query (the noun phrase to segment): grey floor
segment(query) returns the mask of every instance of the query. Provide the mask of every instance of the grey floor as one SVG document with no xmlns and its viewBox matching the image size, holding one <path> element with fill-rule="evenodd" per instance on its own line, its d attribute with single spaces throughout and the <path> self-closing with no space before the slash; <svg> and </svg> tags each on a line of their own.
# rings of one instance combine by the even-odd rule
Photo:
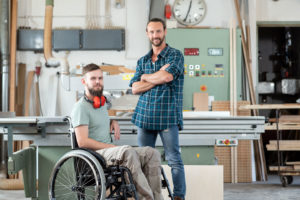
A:
<svg viewBox="0 0 300 200">
<path fill-rule="evenodd" d="M 294 180 L 292 184 L 285 188 L 283 188 L 279 179 L 278 176 L 269 176 L 267 182 L 256 182 L 248 184 L 241 183 L 237 184 L 230 184 L 228 183 L 224 184 L 224 200 L 300 200 L 300 177 L 294 177 Z M 24 191 L 8 191 L 0 190 L 0 200 L 27 200 L 29 199 L 24 197 Z"/>
</svg>

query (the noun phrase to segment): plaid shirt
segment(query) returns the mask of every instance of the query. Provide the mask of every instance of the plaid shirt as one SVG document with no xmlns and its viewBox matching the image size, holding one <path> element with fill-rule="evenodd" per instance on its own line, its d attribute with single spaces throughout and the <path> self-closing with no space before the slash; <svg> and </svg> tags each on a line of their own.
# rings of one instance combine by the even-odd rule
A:
<svg viewBox="0 0 300 200">
<path fill-rule="evenodd" d="M 180 131 L 183 127 L 182 107 L 184 74 L 184 58 L 182 54 L 179 50 L 172 48 L 167 45 L 160 53 L 156 62 L 152 63 L 152 50 L 138 61 L 135 74 L 130 83 L 130 87 L 135 82 L 140 81 L 143 74 L 151 74 L 160 70 L 160 68 L 166 64 L 170 64 L 170 66 L 165 70 L 173 75 L 173 81 L 165 84 L 157 85 L 151 89 L 145 92 L 140 94 L 139 100 L 132 118 L 132 123 L 141 128 L 152 130 L 163 130 L 178 124 Z"/>
</svg>

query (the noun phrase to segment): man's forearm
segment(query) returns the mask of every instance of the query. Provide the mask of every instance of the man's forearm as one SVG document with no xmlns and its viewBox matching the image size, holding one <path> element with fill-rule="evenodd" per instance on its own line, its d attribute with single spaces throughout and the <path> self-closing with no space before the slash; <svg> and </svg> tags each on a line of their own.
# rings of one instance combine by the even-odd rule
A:
<svg viewBox="0 0 300 200">
<path fill-rule="evenodd" d="M 156 85 L 154 84 L 149 82 L 143 81 L 137 81 L 139 82 L 134 82 L 132 85 L 132 93 L 135 94 L 139 94 L 147 91 L 151 89 Z"/>
<path fill-rule="evenodd" d="M 142 81 L 148 82 L 153 84 L 156 85 L 164 84 L 169 82 L 173 80 L 173 75 L 168 72 L 164 70 L 160 70 L 152 74 L 143 74 L 141 78 Z"/>
</svg>

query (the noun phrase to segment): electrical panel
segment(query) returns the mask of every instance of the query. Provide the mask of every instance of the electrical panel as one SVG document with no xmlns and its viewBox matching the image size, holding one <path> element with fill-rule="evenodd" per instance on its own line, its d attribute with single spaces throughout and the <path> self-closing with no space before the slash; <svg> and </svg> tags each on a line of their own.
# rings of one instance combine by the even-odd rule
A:
<svg viewBox="0 0 300 200">
<path fill-rule="evenodd" d="M 56 51 L 67 50 L 116 50 L 118 51 L 125 50 L 125 29 L 97 29 L 89 30 L 73 29 L 68 30 L 52 30 L 52 49 Z M 18 29 L 17 49 L 21 51 L 43 51 L 44 35 L 44 30 L 22 29 Z"/>
<path fill-rule="evenodd" d="M 230 42 L 229 29 L 168 29 L 167 32 L 166 41 L 170 46 L 180 50 L 184 56 L 185 78 L 184 82 L 183 99 L 183 110 L 193 110 L 193 94 L 196 92 L 208 93 L 209 96 L 213 96 L 213 100 L 225 101 L 230 99 Z M 236 72 L 237 80 L 237 100 L 242 100 L 242 91 L 241 87 L 242 83 L 242 72 L 241 68 L 242 62 L 241 44 L 240 31 L 237 29 L 236 48 L 237 68 Z"/>
</svg>

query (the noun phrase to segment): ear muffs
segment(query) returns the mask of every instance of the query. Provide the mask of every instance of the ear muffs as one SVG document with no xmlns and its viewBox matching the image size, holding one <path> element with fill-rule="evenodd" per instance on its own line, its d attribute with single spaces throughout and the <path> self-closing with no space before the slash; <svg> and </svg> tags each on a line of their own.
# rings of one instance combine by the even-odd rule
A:
<svg viewBox="0 0 300 200">
<path fill-rule="evenodd" d="M 93 101 L 89 99 L 84 95 L 84 99 L 90 103 L 92 104 L 95 109 L 100 108 L 102 105 L 103 107 L 106 102 L 106 97 L 104 96 L 100 96 L 102 97 L 95 96 L 93 99 Z"/>
<path fill-rule="evenodd" d="M 100 97 L 96 96 L 93 98 L 93 107 L 95 108 L 99 108 L 105 104 L 106 100 L 107 99 L 103 96 Z"/>
</svg>

